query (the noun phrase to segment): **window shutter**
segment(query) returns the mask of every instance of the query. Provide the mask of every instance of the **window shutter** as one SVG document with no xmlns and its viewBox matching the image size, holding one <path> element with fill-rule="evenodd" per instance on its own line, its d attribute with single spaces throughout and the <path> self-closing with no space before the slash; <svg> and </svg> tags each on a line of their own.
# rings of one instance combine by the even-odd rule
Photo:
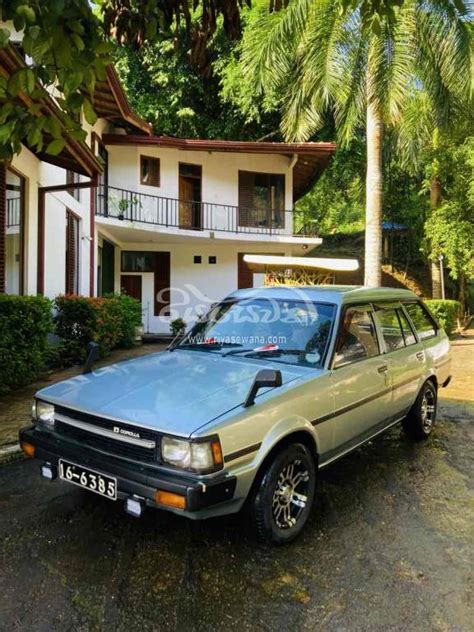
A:
<svg viewBox="0 0 474 632">
<path fill-rule="evenodd" d="M 164 316 L 169 316 L 170 296 L 170 252 L 155 252 L 155 259 L 154 286 L 154 315 L 157 316 L 161 315 Z"/>
<path fill-rule="evenodd" d="M 77 278 L 78 271 L 77 269 L 78 249 L 78 242 L 77 238 L 78 234 L 78 221 L 72 213 L 68 209 L 66 212 L 66 268 L 65 291 L 68 295 L 78 293 Z"/>
<path fill-rule="evenodd" d="M 239 212 L 238 225 L 241 226 L 248 227 L 252 226 L 252 210 L 254 203 L 255 173 L 246 171 L 239 171 Z"/>
</svg>

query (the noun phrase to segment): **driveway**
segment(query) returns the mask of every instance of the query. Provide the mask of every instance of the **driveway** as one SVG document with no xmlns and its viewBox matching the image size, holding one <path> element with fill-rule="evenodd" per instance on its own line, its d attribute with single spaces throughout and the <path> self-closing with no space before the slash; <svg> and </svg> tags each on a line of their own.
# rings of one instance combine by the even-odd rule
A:
<svg viewBox="0 0 474 632">
<path fill-rule="evenodd" d="M 454 381 L 448 399 L 442 400 L 441 417 L 433 437 L 425 444 L 412 444 L 396 428 L 343 459 L 321 474 L 314 511 L 309 525 L 298 542 L 279 548 L 257 545 L 246 532 L 240 515 L 196 523 L 162 512 L 147 511 L 143 519 L 136 520 L 123 513 L 121 506 L 63 483 L 46 483 L 38 477 L 38 462 L 18 461 L 0 467 L 0 629 L 5 630 L 286 630 L 473 630 L 473 533 L 474 515 L 473 474 L 474 408 L 471 391 L 456 391 Z M 456 370 L 469 371 L 474 362 L 474 346 Z"/>
</svg>

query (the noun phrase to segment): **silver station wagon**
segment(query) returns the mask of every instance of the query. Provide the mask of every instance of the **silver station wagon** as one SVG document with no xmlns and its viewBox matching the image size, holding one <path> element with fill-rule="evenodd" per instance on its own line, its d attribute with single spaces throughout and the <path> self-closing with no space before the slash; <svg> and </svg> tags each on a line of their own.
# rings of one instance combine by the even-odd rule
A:
<svg viewBox="0 0 474 632">
<path fill-rule="evenodd" d="M 40 460 L 42 477 L 51 480 L 62 479 L 124 504 L 125 511 L 139 517 L 147 507 L 163 508 L 195 520 L 246 510 L 260 540 L 281 543 L 292 540 L 304 527 L 313 503 L 317 471 L 400 421 L 408 437 L 418 441 L 429 437 L 436 419 L 438 389 L 450 381 L 450 348 L 448 338 L 423 303 L 411 291 L 381 288 L 318 286 L 302 288 L 284 286 L 236 291 L 214 306 L 178 343 L 172 344 L 168 350 L 92 371 L 93 347 L 84 374 L 38 391 L 33 407 L 34 425 L 21 431 L 20 440 L 25 453 Z"/>
</svg>

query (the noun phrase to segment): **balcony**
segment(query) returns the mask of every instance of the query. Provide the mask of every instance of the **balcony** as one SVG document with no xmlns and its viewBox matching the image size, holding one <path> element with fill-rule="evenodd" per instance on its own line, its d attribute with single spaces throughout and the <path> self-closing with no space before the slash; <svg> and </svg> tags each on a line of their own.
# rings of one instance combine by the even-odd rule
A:
<svg viewBox="0 0 474 632">
<path fill-rule="evenodd" d="M 248 208 L 215 203 L 188 201 L 145 194 L 109 186 L 99 186 L 97 190 L 96 209 L 96 216 L 148 225 L 192 231 L 215 231 L 228 233 L 304 237 L 318 237 L 315 221 L 308 211 L 285 210 L 266 208 Z"/>
</svg>

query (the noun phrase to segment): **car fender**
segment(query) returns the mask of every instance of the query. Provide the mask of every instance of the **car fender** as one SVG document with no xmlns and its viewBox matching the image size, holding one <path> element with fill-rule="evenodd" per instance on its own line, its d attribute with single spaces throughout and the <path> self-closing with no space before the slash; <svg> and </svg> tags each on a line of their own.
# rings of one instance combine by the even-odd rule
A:
<svg viewBox="0 0 474 632">
<path fill-rule="evenodd" d="M 319 454 L 319 443 L 317 435 L 313 426 L 310 421 L 298 415 L 284 418 L 274 424 L 270 430 L 265 436 L 255 458 L 259 465 L 261 464 L 276 445 L 282 441 L 288 436 L 297 432 L 305 432 L 310 435 L 314 442 L 315 446 L 316 454 Z"/>
</svg>

